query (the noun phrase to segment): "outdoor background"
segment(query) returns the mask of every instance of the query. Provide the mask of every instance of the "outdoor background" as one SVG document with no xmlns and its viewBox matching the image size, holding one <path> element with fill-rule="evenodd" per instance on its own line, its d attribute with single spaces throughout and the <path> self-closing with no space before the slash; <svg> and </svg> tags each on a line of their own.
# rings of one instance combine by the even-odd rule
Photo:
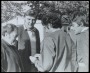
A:
<svg viewBox="0 0 90 73">
<path fill-rule="evenodd" d="M 35 27 L 39 30 L 40 36 L 40 41 L 42 41 L 44 37 L 44 30 L 41 24 L 40 18 L 41 19 L 43 18 L 41 17 L 45 14 L 49 14 L 50 12 L 59 13 L 61 15 L 65 14 L 68 15 L 69 15 L 69 19 L 72 21 L 74 18 L 75 13 L 78 14 L 80 12 L 85 15 L 84 16 L 85 19 L 87 24 L 89 25 L 89 1 L 1 1 L 1 25 L 3 26 L 7 24 L 8 23 L 12 23 L 18 26 L 19 26 L 23 24 L 24 24 L 24 20 L 23 16 L 26 11 L 32 9 L 37 15 L 38 13 L 38 19 L 35 25 Z"/>
</svg>

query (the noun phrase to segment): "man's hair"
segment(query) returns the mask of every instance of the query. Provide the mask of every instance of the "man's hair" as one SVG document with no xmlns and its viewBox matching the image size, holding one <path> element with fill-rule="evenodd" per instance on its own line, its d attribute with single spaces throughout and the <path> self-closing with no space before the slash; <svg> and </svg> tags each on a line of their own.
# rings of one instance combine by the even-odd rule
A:
<svg viewBox="0 0 90 73">
<path fill-rule="evenodd" d="M 2 35 L 5 35 L 5 33 L 9 33 L 9 34 L 14 31 L 17 33 L 15 34 L 18 34 L 17 29 L 18 29 L 17 26 L 11 23 L 10 23 L 6 24 L 6 25 L 2 27 Z"/>
<path fill-rule="evenodd" d="M 61 23 L 59 14 L 53 13 L 49 13 L 43 16 L 41 22 L 42 20 L 42 25 L 48 25 L 49 23 L 52 24 L 53 29 L 54 28 L 61 28 Z"/>
<path fill-rule="evenodd" d="M 61 22 L 62 26 L 66 26 L 64 25 L 69 26 L 70 24 L 70 19 L 68 15 L 62 15 L 61 18 Z"/>
<path fill-rule="evenodd" d="M 89 21 L 88 16 L 87 17 L 84 13 L 78 12 L 79 13 L 75 13 L 74 16 L 75 16 L 73 20 L 74 21 L 79 21 L 83 23 L 83 26 L 89 26 L 88 21 L 89 23 L 88 19 Z M 77 24 L 80 26 L 82 24 Z"/>
<path fill-rule="evenodd" d="M 24 13 L 24 17 L 29 16 L 31 16 L 35 18 L 36 20 L 37 18 L 37 13 L 33 10 L 28 10 L 28 11 Z"/>
</svg>

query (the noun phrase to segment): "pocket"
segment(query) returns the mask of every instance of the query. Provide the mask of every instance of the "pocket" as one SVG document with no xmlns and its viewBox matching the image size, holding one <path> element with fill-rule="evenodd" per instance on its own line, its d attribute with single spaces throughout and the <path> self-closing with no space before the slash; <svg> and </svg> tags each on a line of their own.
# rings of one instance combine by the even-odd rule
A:
<svg viewBox="0 0 90 73">
<path fill-rule="evenodd" d="M 79 66 L 84 67 L 86 65 L 83 63 L 79 63 L 78 62 Z"/>
</svg>

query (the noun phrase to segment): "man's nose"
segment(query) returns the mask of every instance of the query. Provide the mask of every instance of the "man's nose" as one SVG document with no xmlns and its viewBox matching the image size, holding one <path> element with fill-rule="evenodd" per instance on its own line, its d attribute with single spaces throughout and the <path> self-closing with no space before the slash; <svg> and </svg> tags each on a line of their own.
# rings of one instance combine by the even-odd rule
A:
<svg viewBox="0 0 90 73">
<path fill-rule="evenodd" d="M 46 29 L 45 29 L 47 33 L 48 31 L 47 27 Z"/>
<path fill-rule="evenodd" d="M 30 24 L 32 22 L 29 21 L 28 23 Z"/>
<path fill-rule="evenodd" d="M 31 20 L 30 20 L 27 22 L 31 22 Z"/>
</svg>

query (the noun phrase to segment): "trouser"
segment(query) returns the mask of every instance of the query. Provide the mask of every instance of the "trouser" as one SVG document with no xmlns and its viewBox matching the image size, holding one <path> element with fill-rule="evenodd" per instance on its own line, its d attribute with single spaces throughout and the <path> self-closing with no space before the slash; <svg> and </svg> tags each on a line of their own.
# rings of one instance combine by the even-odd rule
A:
<svg viewBox="0 0 90 73">
<path fill-rule="evenodd" d="M 24 70 L 22 71 L 25 72 L 38 72 L 38 71 L 34 65 L 34 63 L 33 65 L 29 59 L 29 56 L 27 52 L 24 50 L 19 50 L 19 54 L 21 58 Z"/>
</svg>

